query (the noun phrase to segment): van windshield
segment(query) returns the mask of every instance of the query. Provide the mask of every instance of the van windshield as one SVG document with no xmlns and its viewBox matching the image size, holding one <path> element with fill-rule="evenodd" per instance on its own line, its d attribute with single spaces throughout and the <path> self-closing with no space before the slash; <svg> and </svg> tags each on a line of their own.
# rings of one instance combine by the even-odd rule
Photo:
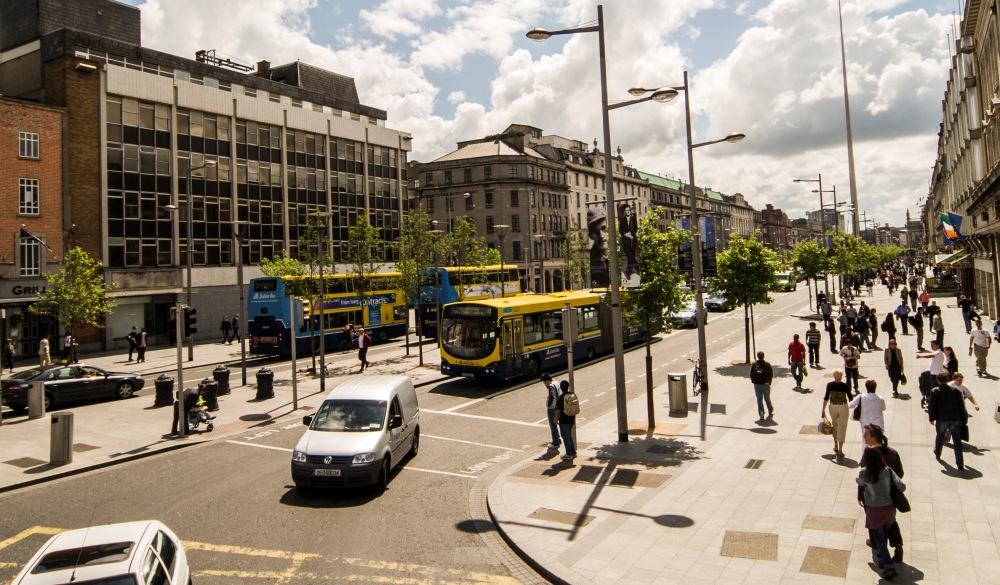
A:
<svg viewBox="0 0 1000 585">
<path fill-rule="evenodd" d="M 310 426 L 311 430 L 338 432 L 365 432 L 382 430 L 385 421 L 387 402 L 374 400 L 344 400 L 332 399 L 324 401 L 314 417 Z"/>
</svg>

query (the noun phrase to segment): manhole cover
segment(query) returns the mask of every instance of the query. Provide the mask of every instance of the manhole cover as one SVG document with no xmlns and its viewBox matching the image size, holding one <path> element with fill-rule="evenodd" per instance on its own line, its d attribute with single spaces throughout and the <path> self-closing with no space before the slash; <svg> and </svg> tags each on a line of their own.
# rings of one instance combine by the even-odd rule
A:
<svg viewBox="0 0 1000 585">
<path fill-rule="evenodd" d="M 540 508 L 529 515 L 529 518 L 541 520 L 549 522 L 564 524 L 581 527 L 588 525 L 596 517 L 587 515 L 544 508 Z"/>
<path fill-rule="evenodd" d="M 3 462 L 6 464 L 25 469 L 48 463 L 45 461 L 28 457 L 23 457 Z"/>
<path fill-rule="evenodd" d="M 709 414 L 716 414 L 727 415 L 726 404 L 710 404 Z"/>
<path fill-rule="evenodd" d="M 851 551 L 809 546 L 799 572 L 842 578 L 846 578 L 850 559 Z"/>
<path fill-rule="evenodd" d="M 605 468 L 599 466 L 585 465 L 580 465 L 576 474 L 571 481 L 591 484 L 598 480 L 604 469 Z"/>
<path fill-rule="evenodd" d="M 824 517 L 816 516 L 807 516 L 802 525 L 803 528 L 808 529 L 829 531 L 847 533 L 854 533 L 857 520 L 849 518 Z"/>
<path fill-rule="evenodd" d="M 87 444 L 79 443 L 75 443 L 72 448 L 74 452 L 80 453 L 89 451 L 99 449 L 100 447 Z"/>
<path fill-rule="evenodd" d="M 778 534 L 768 533 L 726 531 L 721 549 L 720 556 L 758 560 L 765 560 L 776 561 L 778 550 Z"/>
<path fill-rule="evenodd" d="M 745 464 L 744 468 L 747 469 L 755 470 L 759 469 L 764 462 L 764 460 L 754 459 L 749 459 L 747 463 Z"/>
</svg>

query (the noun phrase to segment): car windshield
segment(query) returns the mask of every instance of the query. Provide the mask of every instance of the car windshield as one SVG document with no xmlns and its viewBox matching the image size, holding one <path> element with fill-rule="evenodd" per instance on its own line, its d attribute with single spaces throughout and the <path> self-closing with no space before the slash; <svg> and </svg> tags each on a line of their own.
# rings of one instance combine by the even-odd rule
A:
<svg viewBox="0 0 1000 585">
<path fill-rule="evenodd" d="M 53 571 L 69 569 L 78 567 L 120 562 L 127 559 L 134 544 L 133 542 L 120 542 L 107 544 L 94 545 L 51 552 L 43 556 L 31 571 L 32 574 L 43 574 Z"/>
<path fill-rule="evenodd" d="M 387 401 L 367 400 L 345 400 L 331 399 L 324 402 L 314 417 L 310 426 L 311 430 L 338 432 L 359 432 L 378 431 L 382 429 L 384 424 L 387 405 Z"/>
<path fill-rule="evenodd" d="M 43 368 L 38 367 L 34 367 L 27 370 L 24 370 L 8 377 L 7 380 L 30 380 L 34 378 L 44 371 Z"/>
</svg>

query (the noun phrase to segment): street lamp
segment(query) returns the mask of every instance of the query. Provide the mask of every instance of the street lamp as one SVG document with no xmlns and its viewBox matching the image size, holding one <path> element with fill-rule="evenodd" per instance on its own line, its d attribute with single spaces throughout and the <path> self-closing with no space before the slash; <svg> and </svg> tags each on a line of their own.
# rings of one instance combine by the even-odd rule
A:
<svg viewBox="0 0 1000 585">
<path fill-rule="evenodd" d="M 708 397 L 709 393 L 705 323 L 706 317 L 703 294 L 701 246 L 699 227 L 699 213 L 697 202 L 693 151 L 697 148 L 723 142 L 738 143 L 746 137 L 744 133 L 731 133 L 723 138 L 693 144 L 692 135 L 690 97 L 690 90 L 687 70 L 683 76 L 683 84 L 679 86 L 650 90 L 640 87 L 629 89 L 631 95 L 640 95 L 653 91 L 651 99 L 656 99 L 656 92 L 673 91 L 675 96 L 678 91 L 683 91 L 685 98 L 685 111 L 687 150 L 689 173 L 688 189 L 690 200 L 691 225 L 693 233 L 692 250 L 692 273 L 695 295 L 701 389 L 701 439 L 706 440 L 707 413 L 709 408 Z M 666 101 L 661 97 L 660 101 Z"/>
<path fill-rule="evenodd" d="M 793 182 L 798 183 L 818 183 L 818 189 L 820 201 L 821 235 L 824 249 L 828 248 L 826 236 L 825 208 L 823 201 L 822 176 L 820 172 L 817 179 L 793 179 Z M 824 272 L 824 287 L 825 295 L 829 298 L 829 292 L 828 279 L 826 276 L 826 272 Z"/>
<path fill-rule="evenodd" d="M 440 297 L 440 290 L 441 276 L 439 270 L 434 270 L 435 288 L 436 314 L 436 321 L 437 342 L 439 347 L 442 337 L 442 319 Z M 430 223 L 436 228 L 429 231 L 435 241 L 434 249 L 438 249 L 438 239 L 445 232 L 441 229 L 437 229 L 438 224 L 438 220 L 434 220 Z"/>
<path fill-rule="evenodd" d="M 249 312 L 245 306 L 244 287 L 243 258 L 243 245 L 249 222 L 237 220 L 233 222 L 233 236 L 238 241 L 237 255 L 238 259 L 237 264 L 237 275 L 239 291 L 239 310 L 244 316 L 244 323 L 246 323 L 244 334 L 240 336 L 241 356 L 242 386 L 247 386 L 246 349 L 245 339 L 249 331 Z M 291 335 L 291 342 L 293 346 L 295 342 L 294 329 Z"/>
<path fill-rule="evenodd" d="M 498 224 L 493 226 L 493 228 L 499 239 L 500 243 L 499 251 L 501 264 L 501 297 L 505 298 L 506 278 L 504 264 L 504 257 L 503 250 L 505 237 L 512 226 L 505 224 Z"/>
<path fill-rule="evenodd" d="M 322 221 L 322 231 L 317 230 L 318 267 L 320 286 L 319 318 L 320 340 L 320 362 L 318 371 L 320 376 L 320 393 L 325 395 L 326 387 L 325 380 L 326 376 L 325 357 L 326 335 L 325 314 L 325 283 L 323 272 L 325 257 L 325 247 L 324 238 L 329 231 L 328 220 L 332 213 L 324 211 L 316 211 L 307 215 Z M 294 333 L 291 341 L 295 342 Z"/>
<path fill-rule="evenodd" d="M 544 243 L 543 241 L 545 237 L 543 234 L 536 234 L 532 237 L 539 243 L 537 248 L 539 251 L 538 255 L 539 265 L 539 287 L 540 291 L 535 291 L 544 294 L 545 290 L 544 256 L 545 254 Z"/>
<path fill-rule="evenodd" d="M 192 242 L 193 222 L 193 190 L 191 186 L 193 172 L 218 165 L 217 161 L 206 160 L 204 164 L 194 167 L 188 166 L 186 174 L 186 187 L 187 195 L 185 203 L 186 209 L 186 280 L 186 303 L 188 307 L 192 308 L 192 266 L 193 246 Z M 193 346 L 194 348 L 193 335 L 188 335 L 188 361 L 193 361 L 194 357 Z M 170 204 L 163 207 L 172 213 L 177 212 L 180 208 L 176 205 Z M 177 327 L 183 327 L 183 315 L 177 314 L 176 319 Z"/>
<path fill-rule="evenodd" d="M 612 331 L 615 371 L 616 402 L 618 438 L 619 442 L 628 442 L 627 403 L 625 376 L 623 337 L 623 325 L 620 295 L 621 278 L 617 250 L 617 218 L 615 202 L 609 114 L 610 110 L 652 99 L 659 101 L 668 101 L 676 96 L 676 91 L 669 90 L 661 92 L 652 97 L 609 105 L 607 82 L 605 36 L 602 5 L 597 5 L 597 24 L 553 31 L 540 28 L 536 28 L 525 34 L 530 40 L 538 42 L 546 40 L 552 36 L 594 32 L 598 32 L 600 83 L 602 102 L 602 121 L 605 161 L 605 180 L 608 228 L 609 259 Z"/>
</svg>

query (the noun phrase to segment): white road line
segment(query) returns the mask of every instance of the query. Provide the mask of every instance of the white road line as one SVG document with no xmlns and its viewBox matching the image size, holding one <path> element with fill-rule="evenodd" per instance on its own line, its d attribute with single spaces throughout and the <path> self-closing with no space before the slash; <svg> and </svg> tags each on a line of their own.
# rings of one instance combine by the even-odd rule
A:
<svg viewBox="0 0 1000 585">
<path fill-rule="evenodd" d="M 478 476 L 451 472 L 432 470 L 420 468 L 412 467 L 408 465 L 404 465 L 399 469 L 434 474 L 473 479 L 478 479 Z"/>
<path fill-rule="evenodd" d="M 226 440 L 227 443 L 235 444 L 252 447 L 275 450 L 279 451 L 288 452 L 293 452 L 293 449 L 277 447 L 275 446 L 263 445 L 245 442 L 232 440 Z"/>
<path fill-rule="evenodd" d="M 443 437 L 424 434 L 421 434 L 421 438 L 426 438 L 460 443 L 490 448 L 518 452 L 522 451 L 519 449 L 506 447 L 457 439 L 447 437 Z"/>
<path fill-rule="evenodd" d="M 605 394 L 607 392 L 603 392 L 596 394 L 594 397 L 596 398 L 601 396 Z"/>
<path fill-rule="evenodd" d="M 455 416 L 468 418 L 482 420 L 512 424 L 521 426 L 538 427 L 542 427 L 543 425 L 536 423 L 532 423 L 507 419 L 475 415 L 453 412 L 421 409 L 421 412 L 432 414 Z"/>
<path fill-rule="evenodd" d="M 479 399 L 475 399 L 459 405 L 450 408 L 445 410 L 444 412 L 454 412 L 460 410 L 477 403 L 485 401 L 484 397 Z"/>
</svg>

